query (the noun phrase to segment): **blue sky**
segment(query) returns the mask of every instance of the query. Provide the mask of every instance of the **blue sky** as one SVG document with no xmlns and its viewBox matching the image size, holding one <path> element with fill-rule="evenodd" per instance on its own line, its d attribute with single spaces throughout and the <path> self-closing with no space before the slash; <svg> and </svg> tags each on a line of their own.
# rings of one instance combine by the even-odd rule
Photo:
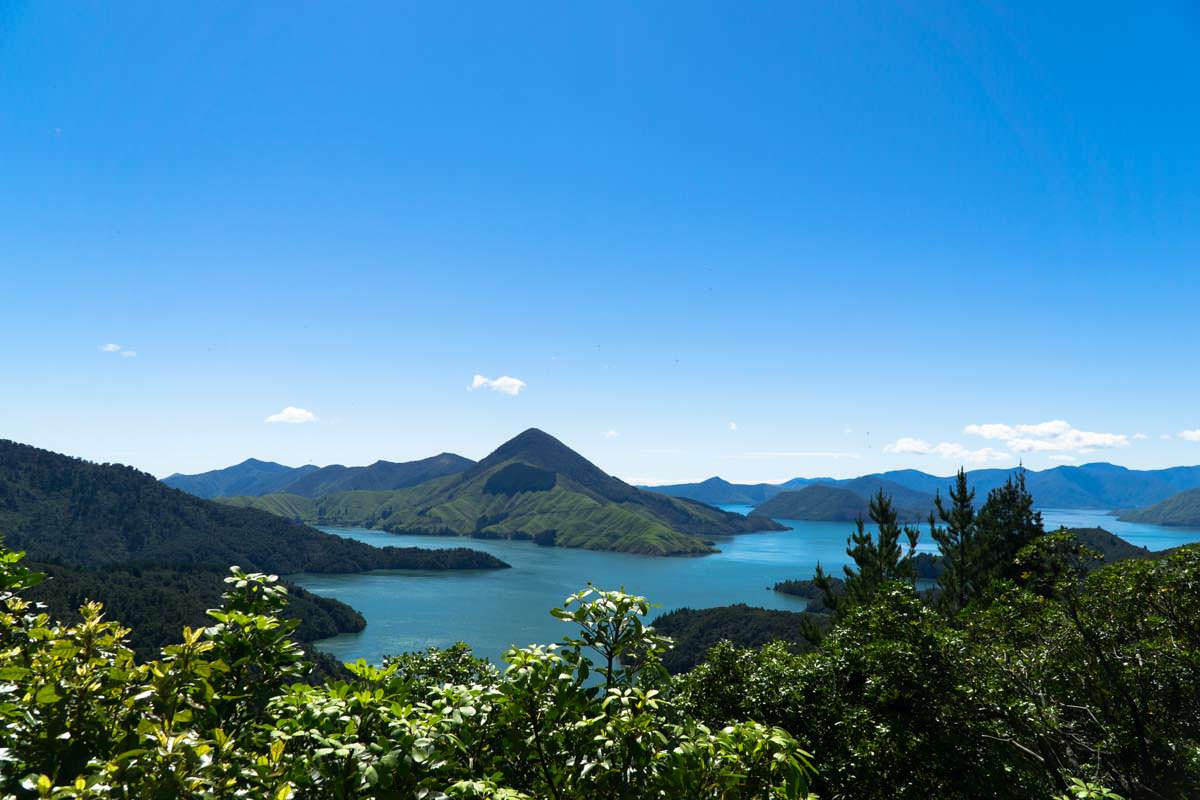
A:
<svg viewBox="0 0 1200 800">
<path fill-rule="evenodd" d="M 291 463 L 363 463 L 456 451 L 474 458 L 531 424 L 549 430 L 621 478 L 647 482 L 856 474 L 906 465 L 946 474 L 960 463 L 1049 465 L 1102 459 L 1144 468 L 1200 461 L 1199 405 L 1200 271 L 1200 13 L 1194 5 L 877 3 L 524 4 L 29 3 L 0 1 L 0 367 L 0 435 L 92 459 L 130 463 L 158 474 L 215 468 L 253 456 Z M 307 422 L 266 422 L 290 406 L 316 418 Z"/>
</svg>

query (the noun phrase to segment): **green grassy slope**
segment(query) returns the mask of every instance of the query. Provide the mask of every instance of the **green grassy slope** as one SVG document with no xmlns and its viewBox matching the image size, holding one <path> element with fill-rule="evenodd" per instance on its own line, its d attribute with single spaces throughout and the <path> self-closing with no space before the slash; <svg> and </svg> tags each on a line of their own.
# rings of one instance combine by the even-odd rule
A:
<svg viewBox="0 0 1200 800">
<path fill-rule="evenodd" d="M 218 502 L 237 507 L 261 510 L 298 522 L 311 523 L 317 519 L 317 503 L 310 498 L 288 493 L 276 493 L 259 496 L 241 496 L 216 498 Z"/>
</svg>

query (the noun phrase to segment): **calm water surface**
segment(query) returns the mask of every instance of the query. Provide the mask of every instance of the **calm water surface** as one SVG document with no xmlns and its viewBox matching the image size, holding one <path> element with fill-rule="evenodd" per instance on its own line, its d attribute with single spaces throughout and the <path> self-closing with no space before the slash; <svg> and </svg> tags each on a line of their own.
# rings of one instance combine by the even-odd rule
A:
<svg viewBox="0 0 1200 800">
<path fill-rule="evenodd" d="M 601 588 L 619 588 L 649 597 L 662 611 L 740 603 L 775 609 L 802 610 L 805 602 L 768 590 L 779 580 L 811 577 L 817 562 L 836 574 L 847 561 L 844 544 L 853 525 L 843 522 L 808 522 L 781 520 L 787 531 L 746 534 L 717 540 L 721 553 L 703 557 L 670 558 L 540 547 L 528 542 L 401 536 L 363 529 L 323 528 L 328 532 L 372 544 L 441 548 L 465 546 L 492 553 L 513 566 L 506 570 L 434 572 L 386 571 L 347 575 L 297 575 L 291 579 L 313 592 L 342 600 L 362 612 L 369 623 L 364 631 L 323 640 L 317 646 L 342 660 L 364 659 L 377 663 L 387 654 L 466 641 L 480 655 L 497 661 L 508 646 L 558 641 L 570 628 L 550 616 L 548 610 L 591 581 Z M 1158 550 L 1200 540 L 1200 531 L 1121 522 L 1101 511 L 1043 510 L 1046 528 L 1102 526 L 1136 545 Z M 922 541 L 920 550 L 936 551 L 932 541 Z M 725 506 L 728 510 L 746 513 L 749 506 Z"/>
</svg>

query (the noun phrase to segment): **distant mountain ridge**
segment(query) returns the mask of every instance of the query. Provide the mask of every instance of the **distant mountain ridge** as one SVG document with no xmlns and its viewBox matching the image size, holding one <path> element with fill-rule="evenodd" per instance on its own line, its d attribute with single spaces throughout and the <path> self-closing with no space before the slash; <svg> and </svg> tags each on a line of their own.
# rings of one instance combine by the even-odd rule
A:
<svg viewBox="0 0 1200 800">
<path fill-rule="evenodd" d="M 639 487 L 677 497 L 695 500 L 713 505 L 758 505 L 772 498 L 781 491 L 800 488 L 811 483 L 830 481 L 834 479 L 808 479 L 800 478 L 778 485 L 764 483 L 752 484 L 734 484 L 715 476 L 700 483 Z"/>
<path fill-rule="evenodd" d="M 308 473 L 320 469 L 314 465 L 291 467 L 279 463 L 250 458 L 240 463 L 226 468 L 192 475 L 174 474 L 164 478 L 162 482 L 172 487 L 206 499 L 230 495 L 257 495 L 280 491 L 290 483 Z"/>
<path fill-rule="evenodd" d="M 369 466 L 348 467 L 341 465 L 293 467 L 252 458 L 230 467 L 192 475 L 176 473 L 162 480 L 167 485 L 206 499 L 239 496 L 259 496 L 276 493 L 286 493 L 311 498 L 342 491 L 363 490 L 389 490 L 409 487 L 440 476 L 461 472 L 474 465 L 474 461 L 452 453 L 442 453 L 428 458 L 406 462 L 377 461 Z"/>
<path fill-rule="evenodd" d="M 529 429 L 500 446 L 483 460 L 461 471 L 398 490 L 336 492 L 313 500 L 283 493 L 252 497 L 223 498 L 223 503 L 265 510 L 312 524 L 364 526 L 398 533 L 467 536 L 481 538 L 532 539 L 540 544 L 658 555 L 704 554 L 714 551 L 711 537 L 761 530 L 781 530 L 781 526 L 767 518 L 734 514 L 694 501 L 638 489 L 606 473 L 555 438 L 538 429 Z"/>
<path fill-rule="evenodd" d="M 1061 466 L 1039 471 L 1026 469 L 1027 486 L 1040 508 L 1074 508 L 1115 509 L 1149 506 L 1184 490 L 1200 488 L 1200 466 L 1185 466 L 1154 470 L 1134 470 L 1103 462 L 1076 466 Z M 641 487 L 650 490 L 718 505 L 736 503 L 758 506 L 781 492 L 815 484 L 850 488 L 861 495 L 862 489 L 872 481 L 886 481 L 924 495 L 945 494 L 953 476 L 941 477 L 913 469 L 905 469 L 872 474 L 850 479 L 814 478 L 797 478 L 782 484 L 734 484 L 715 477 L 699 483 Z M 978 500 L 984 499 L 989 491 L 1001 485 L 1016 469 L 980 469 L 967 472 L 968 482 L 975 487 Z"/>
</svg>

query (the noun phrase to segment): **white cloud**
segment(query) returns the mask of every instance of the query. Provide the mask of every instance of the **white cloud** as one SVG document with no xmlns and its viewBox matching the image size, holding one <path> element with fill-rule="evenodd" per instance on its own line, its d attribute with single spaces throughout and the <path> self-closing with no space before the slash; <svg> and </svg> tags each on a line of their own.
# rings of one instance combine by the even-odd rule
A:
<svg viewBox="0 0 1200 800">
<path fill-rule="evenodd" d="M 1170 440 L 1173 438 L 1171 434 L 1166 434 L 1164 433 L 1159 436 L 1160 439 L 1166 441 L 1166 440 Z"/>
<path fill-rule="evenodd" d="M 911 437 L 902 437 L 895 442 L 884 447 L 884 452 L 902 454 L 914 453 L 919 454 L 928 454 L 932 451 L 932 447 L 929 442 Z"/>
<path fill-rule="evenodd" d="M 287 423 L 294 424 L 314 422 L 318 420 L 314 413 L 305 409 L 289 406 L 279 412 L 269 416 L 264 420 L 269 423 Z"/>
<path fill-rule="evenodd" d="M 1200 442 L 1200 429 L 1183 430 L 1179 433 L 1179 437 L 1185 440 L 1195 442 Z"/>
<path fill-rule="evenodd" d="M 944 441 L 934 445 L 924 440 L 911 437 L 903 437 L 884 447 L 884 453 L 933 455 L 962 463 L 984 463 L 1006 459 L 1011 457 L 1008 453 L 988 447 L 972 450 L 958 443 Z"/>
<path fill-rule="evenodd" d="M 103 345 L 98 346 L 98 349 L 103 352 L 118 352 L 122 349 L 121 345 L 113 343 L 101 344 Z"/>
<path fill-rule="evenodd" d="M 731 421 L 728 423 L 728 427 L 730 431 L 734 431 L 738 430 L 738 426 L 736 422 Z"/>
<path fill-rule="evenodd" d="M 848 435 L 853 433 L 854 429 L 852 427 L 848 426 L 844 428 L 843 433 Z"/>
<path fill-rule="evenodd" d="M 1145 440 L 1149 437 L 1146 434 L 1138 432 L 1140 433 L 1135 433 L 1132 437 L 1133 440 Z"/>
<path fill-rule="evenodd" d="M 620 433 L 616 430 L 610 429 L 603 434 L 604 438 L 611 439 L 619 437 Z"/>
<path fill-rule="evenodd" d="M 468 390 L 474 390 L 485 388 L 512 396 L 518 395 L 527 385 L 524 381 L 508 376 L 501 376 L 494 379 L 490 379 L 480 374 L 475 374 Z"/>
<path fill-rule="evenodd" d="M 1129 436 L 1121 434 L 1085 431 L 1073 427 L 1066 420 L 1054 420 L 1041 423 L 1011 425 L 994 423 L 966 425 L 963 433 L 979 436 L 986 439 L 1003 441 L 1008 449 L 1018 453 L 1048 452 L 1065 452 L 1090 453 L 1096 450 L 1123 447 L 1129 445 Z"/>
<path fill-rule="evenodd" d="M 133 350 L 122 350 L 119 355 L 124 358 L 134 358 L 137 356 L 137 352 Z"/>
</svg>

